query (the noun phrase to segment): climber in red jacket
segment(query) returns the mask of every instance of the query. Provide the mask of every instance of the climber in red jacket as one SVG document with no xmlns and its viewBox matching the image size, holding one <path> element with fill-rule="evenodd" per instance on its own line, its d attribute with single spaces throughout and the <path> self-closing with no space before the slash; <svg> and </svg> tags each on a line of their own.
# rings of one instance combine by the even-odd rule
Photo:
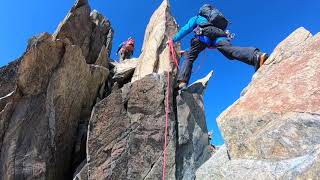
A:
<svg viewBox="0 0 320 180">
<path fill-rule="evenodd" d="M 191 41 L 191 46 L 190 50 L 186 54 L 186 59 L 183 64 L 180 72 L 178 77 L 179 89 L 185 88 L 189 82 L 191 74 L 193 63 L 197 58 L 200 52 L 207 48 L 216 48 L 226 57 L 231 60 L 235 59 L 255 67 L 255 70 L 258 70 L 262 64 L 266 61 L 268 57 L 268 53 L 262 53 L 258 48 L 252 47 L 237 47 L 232 45 L 230 41 L 233 39 L 234 35 L 227 30 L 229 22 L 220 11 L 211 5 L 206 4 L 201 7 L 198 15 L 190 19 L 186 25 L 182 27 L 180 31 L 173 37 L 172 41 L 177 42 L 190 33 L 194 30 L 195 36 Z"/>
<path fill-rule="evenodd" d="M 135 44 L 135 40 L 131 37 L 129 37 L 127 41 L 123 42 L 118 46 L 118 49 L 116 53 L 117 56 L 120 51 L 120 62 L 122 62 L 126 59 L 130 59 L 134 52 Z"/>
</svg>

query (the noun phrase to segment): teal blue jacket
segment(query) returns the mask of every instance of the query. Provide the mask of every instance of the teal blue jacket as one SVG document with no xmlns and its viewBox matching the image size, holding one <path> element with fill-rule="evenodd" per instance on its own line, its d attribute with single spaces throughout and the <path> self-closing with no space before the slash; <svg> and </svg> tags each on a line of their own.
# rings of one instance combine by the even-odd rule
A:
<svg viewBox="0 0 320 180">
<path fill-rule="evenodd" d="M 195 16 L 190 19 L 186 25 L 182 27 L 178 33 L 174 36 L 173 41 L 176 42 L 180 41 L 183 38 L 190 33 L 199 25 L 203 24 L 208 23 L 208 20 L 204 17 L 197 15 L 199 16 Z"/>
</svg>

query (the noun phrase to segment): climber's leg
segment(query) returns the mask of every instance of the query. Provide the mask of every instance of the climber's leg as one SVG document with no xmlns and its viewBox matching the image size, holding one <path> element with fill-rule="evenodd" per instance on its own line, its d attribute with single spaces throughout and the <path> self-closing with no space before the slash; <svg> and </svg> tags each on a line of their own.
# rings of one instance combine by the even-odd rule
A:
<svg viewBox="0 0 320 180">
<path fill-rule="evenodd" d="M 196 38 L 193 38 L 191 41 L 191 46 L 190 51 L 186 52 L 186 58 L 184 62 L 183 63 L 181 71 L 179 72 L 178 81 L 180 83 L 185 83 L 185 86 L 189 82 L 191 75 L 193 63 L 197 58 L 200 52 L 201 52 L 208 46 Z"/>
<path fill-rule="evenodd" d="M 131 57 L 131 52 L 125 52 L 125 59 L 130 59 Z"/>
<path fill-rule="evenodd" d="M 126 59 L 126 55 L 125 51 L 121 50 L 120 51 L 120 62 L 122 62 Z"/>
<path fill-rule="evenodd" d="M 225 41 L 221 41 L 216 44 L 218 50 L 226 57 L 231 60 L 233 60 L 235 59 L 250 65 L 254 65 L 254 61 L 256 60 L 255 54 L 260 51 L 259 50 L 259 49 L 252 47 L 237 47 L 232 45 L 229 40 L 223 40 Z"/>
<path fill-rule="evenodd" d="M 250 65 L 254 66 L 256 70 L 265 62 L 268 57 L 269 56 L 265 53 L 262 53 L 258 48 L 250 47 L 237 47 L 232 45 L 229 40 L 225 40 L 217 43 L 216 46 L 219 51 L 230 60 L 234 60 L 235 59 Z"/>
</svg>

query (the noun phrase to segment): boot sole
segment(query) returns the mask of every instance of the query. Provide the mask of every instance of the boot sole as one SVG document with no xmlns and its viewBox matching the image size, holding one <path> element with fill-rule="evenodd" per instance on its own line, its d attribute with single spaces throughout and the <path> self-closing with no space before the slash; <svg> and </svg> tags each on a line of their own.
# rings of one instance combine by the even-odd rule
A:
<svg viewBox="0 0 320 180">
<path fill-rule="evenodd" d="M 267 61 L 268 57 L 269 57 L 267 53 L 265 53 L 261 55 L 260 60 L 260 67 Z M 262 59 L 261 60 L 261 58 L 262 58 Z"/>
</svg>

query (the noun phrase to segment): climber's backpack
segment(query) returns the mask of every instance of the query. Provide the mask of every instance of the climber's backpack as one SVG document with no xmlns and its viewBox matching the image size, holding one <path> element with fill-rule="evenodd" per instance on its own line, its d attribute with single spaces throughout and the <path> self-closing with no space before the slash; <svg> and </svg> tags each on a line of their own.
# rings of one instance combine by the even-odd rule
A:
<svg viewBox="0 0 320 180">
<path fill-rule="evenodd" d="M 131 52 L 132 51 L 134 50 L 134 41 L 130 40 L 129 40 L 127 41 L 126 41 L 123 48 L 127 51 Z"/>
<path fill-rule="evenodd" d="M 210 4 L 206 4 L 202 6 L 199 11 L 199 15 L 206 18 L 209 22 L 210 23 L 215 27 L 220 29 L 224 31 L 226 30 L 228 25 L 229 25 L 229 22 L 221 12 L 217 9 L 211 5 Z"/>
</svg>

